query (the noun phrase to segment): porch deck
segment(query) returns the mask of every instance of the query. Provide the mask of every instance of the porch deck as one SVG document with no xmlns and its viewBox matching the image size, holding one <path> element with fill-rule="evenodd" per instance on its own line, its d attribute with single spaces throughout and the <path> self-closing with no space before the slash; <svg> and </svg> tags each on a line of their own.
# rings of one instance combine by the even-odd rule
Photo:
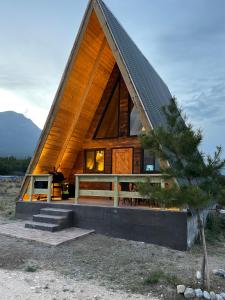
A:
<svg viewBox="0 0 225 300">
<path fill-rule="evenodd" d="M 66 200 L 61 200 L 63 199 L 58 198 L 51 200 L 51 204 L 55 204 L 74 205 L 82 205 L 93 206 L 110 207 L 114 207 L 114 202 L 112 199 L 104 198 L 91 197 L 87 198 L 83 197 L 80 197 L 78 203 L 75 202 L 75 198 L 70 198 Z M 128 201 L 124 203 L 122 199 L 119 200 L 118 206 L 119 208 L 123 208 L 144 209 L 149 209 L 159 210 L 163 209 L 154 205 L 149 205 L 142 203 L 132 203 Z M 47 202 L 47 198 L 41 200 L 33 199 L 32 203 L 33 202 Z M 169 208 L 171 209 L 164 209 L 167 210 L 179 211 L 179 209 L 175 208 Z"/>
<path fill-rule="evenodd" d="M 161 186 L 161 188 L 165 188 L 165 183 L 161 174 L 75 174 L 75 198 L 70 198 L 66 200 L 59 198 L 53 197 L 52 182 L 52 175 L 47 174 L 36 175 L 33 174 L 27 175 L 30 179 L 27 195 L 29 196 L 26 200 L 32 202 L 41 201 L 45 201 L 49 203 L 81 204 L 98 206 L 117 207 L 125 207 L 146 208 L 150 207 L 147 199 L 137 191 L 137 184 L 140 182 L 149 182 L 149 184 L 155 184 Z M 99 183 L 108 184 L 105 189 L 92 189 L 84 188 L 80 185 L 83 183 Z M 44 183 L 45 187 L 36 185 L 39 183 Z M 124 191 L 123 187 L 125 183 L 126 188 Z"/>
</svg>

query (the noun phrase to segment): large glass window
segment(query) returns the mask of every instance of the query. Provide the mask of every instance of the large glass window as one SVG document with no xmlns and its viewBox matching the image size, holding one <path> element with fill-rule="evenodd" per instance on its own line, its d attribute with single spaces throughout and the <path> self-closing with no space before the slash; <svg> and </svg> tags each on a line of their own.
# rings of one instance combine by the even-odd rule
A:
<svg viewBox="0 0 225 300">
<path fill-rule="evenodd" d="M 142 124 L 140 119 L 140 115 L 136 107 L 130 99 L 130 136 L 135 136 L 139 135 L 145 131 L 145 130 Z"/>
<path fill-rule="evenodd" d="M 94 172 L 92 173 L 104 172 L 104 150 L 100 149 L 102 150 L 86 150 L 85 153 L 85 166 L 86 172 Z"/>
<path fill-rule="evenodd" d="M 155 159 L 154 154 L 150 151 L 146 149 L 144 149 L 143 152 L 143 172 L 150 173 L 155 171 L 156 170 Z"/>
<path fill-rule="evenodd" d="M 118 137 L 119 125 L 119 121 L 118 123 L 119 117 L 119 83 L 118 81 L 113 91 L 113 93 L 104 113 L 103 117 L 100 122 L 100 125 L 95 136 L 95 138 L 111 138 Z"/>
</svg>

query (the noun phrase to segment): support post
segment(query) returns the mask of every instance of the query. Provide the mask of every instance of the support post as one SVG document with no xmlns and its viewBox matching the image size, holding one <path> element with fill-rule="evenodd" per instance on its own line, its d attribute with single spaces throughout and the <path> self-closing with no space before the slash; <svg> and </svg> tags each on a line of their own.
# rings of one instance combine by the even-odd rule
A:
<svg viewBox="0 0 225 300">
<path fill-rule="evenodd" d="M 165 183 L 164 179 L 161 179 L 161 188 L 164 189 L 165 187 Z"/>
<path fill-rule="evenodd" d="M 114 176 L 114 207 L 118 207 L 119 194 L 118 189 L 118 176 Z"/>
<path fill-rule="evenodd" d="M 49 175 L 48 178 L 48 187 L 47 202 L 49 203 L 51 200 L 51 193 L 52 179 L 52 175 Z"/>
<path fill-rule="evenodd" d="M 31 174 L 30 183 L 30 188 L 29 201 L 32 202 L 32 198 L 34 185 L 34 178 Z"/>
<path fill-rule="evenodd" d="M 75 204 L 79 203 L 78 202 L 79 194 L 79 175 L 75 175 Z"/>
</svg>

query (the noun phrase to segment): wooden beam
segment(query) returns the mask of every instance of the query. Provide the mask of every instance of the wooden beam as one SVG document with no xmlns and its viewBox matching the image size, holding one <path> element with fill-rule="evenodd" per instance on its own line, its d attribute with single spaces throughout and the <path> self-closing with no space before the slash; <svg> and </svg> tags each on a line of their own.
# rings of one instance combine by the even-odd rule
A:
<svg viewBox="0 0 225 300">
<path fill-rule="evenodd" d="M 119 197 L 118 182 L 118 176 L 114 176 L 114 186 L 113 184 L 114 192 L 114 207 L 118 207 L 119 201 Z"/>
<path fill-rule="evenodd" d="M 40 137 L 35 151 L 27 170 L 27 173 L 33 173 L 34 170 L 40 158 L 44 145 L 46 141 L 54 120 L 56 114 L 58 110 L 60 102 L 62 96 L 71 70 L 78 53 L 80 46 L 90 18 L 91 14 L 93 10 L 93 1 L 90 0 L 87 8 L 83 17 L 78 33 L 71 52 L 65 69 L 63 74 L 57 91 L 49 113 L 44 127 L 42 133 Z M 25 176 L 22 183 L 19 198 L 23 198 L 29 183 L 28 181 L 28 177 Z"/>
<path fill-rule="evenodd" d="M 95 75 L 96 70 L 98 67 L 100 62 L 101 56 L 103 52 L 107 42 L 105 38 L 103 38 L 103 40 L 100 46 L 99 51 L 94 64 L 89 78 L 88 83 L 86 87 L 80 100 L 80 108 L 79 106 L 80 111 L 78 113 L 76 110 L 74 117 L 74 119 L 67 134 L 67 137 L 64 143 L 61 151 L 58 157 L 56 164 L 56 168 L 57 170 L 60 166 L 60 164 L 63 159 L 63 157 L 74 130 L 74 128 L 77 122 L 81 112 L 86 98 L 89 92 L 93 82 Z"/>
<path fill-rule="evenodd" d="M 107 24 L 105 19 L 104 14 L 97 0 L 94 4 L 94 9 L 101 25 L 106 37 L 114 56 L 116 61 L 124 80 L 131 97 L 134 104 L 137 108 L 139 112 L 144 126 L 147 131 L 148 131 L 154 128 L 153 127 L 145 109 L 141 101 L 141 99 L 135 86 L 129 73 L 122 55 L 121 55 L 119 47 L 118 47 L 114 38 Z"/>
</svg>

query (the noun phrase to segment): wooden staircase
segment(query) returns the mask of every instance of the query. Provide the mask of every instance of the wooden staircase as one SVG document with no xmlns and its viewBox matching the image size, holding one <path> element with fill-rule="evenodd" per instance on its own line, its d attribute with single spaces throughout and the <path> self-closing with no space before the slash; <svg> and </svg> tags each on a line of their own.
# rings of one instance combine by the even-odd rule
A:
<svg viewBox="0 0 225 300">
<path fill-rule="evenodd" d="M 33 221 L 32 221 L 25 223 L 25 228 L 31 228 L 36 229 L 53 232 L 61 230 L 72 226 L 73 211 L 71 210 L 66 209 L 50 208 L 43 208 L 40 210 L 40 214 L 34 215 L 33 216 Z"/>
</svg>

